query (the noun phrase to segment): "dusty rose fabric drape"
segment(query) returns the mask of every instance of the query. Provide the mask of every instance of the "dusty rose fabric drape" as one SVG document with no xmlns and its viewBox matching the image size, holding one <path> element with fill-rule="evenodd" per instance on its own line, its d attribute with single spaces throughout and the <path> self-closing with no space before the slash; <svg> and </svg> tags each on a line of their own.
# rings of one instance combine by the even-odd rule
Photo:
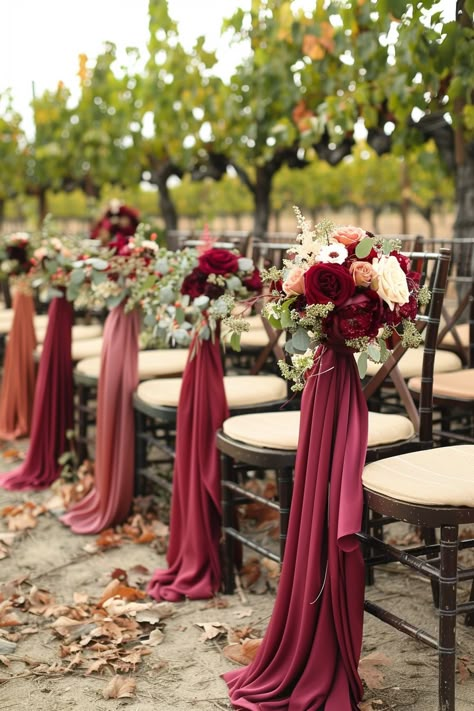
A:
<svg viewBox="0 0 474 711">
<path fill-rule="evenodd" d="M 320 350 L 320 358 L 313 370 L 303 392 L 299 443 L 295 468 L 295 483 L 284 562 L 273 613 L 263 641 L 256 658 L 249 666 L 224 674 L 235 709 L 261 711 L 356 711 L 363 694 L 357 670 L 362 641 L 364 582 L 364 564 L 355 533 L 360 530 L 362 511 L 361 473 L 366 456 L 368 419 L 366 403 L 352 353 L 327 348 Z"/>
<path fill-rule="evenodd" d="M 0 486 L 9 489 L 39 489 L 47 487 L 57 479 L 59 472 L 58 458 L 68 447 L 66 432 L 73 427 L 73 387 L 71 349 L 71 338 L 73 318 L 73 306 L 63 297 L 53 299 L 49 308 L 48 325 L 39 367 L 34 397 L 30 442 L 26 458 L 20 467 L 0 477 Z"/>
<path fill-rule="evenodd" d="M 134 430 L 133 395 L 138 383 L 139 317 L 136 311 L 126 313 L 121 305 L 112 310 L 105 321 L 97 399 L 96 449 L 95 468 L 95 486 L 90 492 L 60 519 L 76 533 L 97 533 L 113 525 L 123 522 L 128 516 L 133 496 L 134 464 Z"/>
<path fill-rule="evenodd" d="M 200 341 L 195 356 L 189 358 L 183 377 L 181 392 L 177 413 L 176 445 L 170 525 L 170 539 L 167 558 L 169 568 L 155 571 L 146 591 L 154 598 L 172 601 L 177 601 L 186 597 L 190 599 L 208 599 L 218 591 L 220 584 L 219 544 L 221 521 L 220 471 L 218 451 L 215 442 L 216 433 L 229 414 L 225 395 L 219 338 L 214 341 Z"/>
<path fill-rule="evenodd" d="M 11 440 L 29 435 L 31 425 L 35 384 L 35 367 L 33 354 L 36 346 L 36 340 L 34 328 L 34 320 L 35 308 L 32 294 L 19 290 L 15 292 L 13 300 L 14 315 L 5 354 L 2 385 L 0 395 L 0 439 Z"/>
</svg>

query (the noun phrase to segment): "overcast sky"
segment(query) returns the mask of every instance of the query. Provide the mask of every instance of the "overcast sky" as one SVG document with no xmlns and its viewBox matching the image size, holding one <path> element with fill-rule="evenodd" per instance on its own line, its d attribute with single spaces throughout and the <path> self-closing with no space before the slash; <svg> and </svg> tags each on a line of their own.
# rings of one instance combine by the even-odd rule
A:
<svg viewBox="0 0 474 711">
<path fill-rule="evenodd" d="M 54 89 L 60 79 L 73 92 L 78 90 L 78 56 L 81 52 L 93 59 L 102 51 L 105 40 L 116 43 L 119 52 L 129 45 L 145 49 L 148 32 L 148 0 L 0 0 L 0 93 L 9 87 L 13 90 L 15 105 L 22 115 L 27 116 L 34 86 L 38 95 L 46 89 Z M 250 0 L 168 0 L 169 13 L 178 23 L 183 44 L 190 48 L 195 37 L 204 34 L 207 38 L 207 48 L 217 49 L 222 71 L 225 75 L 230 70 L 236 58 L 219 38 L 222 19 L 231 15 L 237 7 L 250 7 Z M 454 16 L 455 0 L 442 0 L 441 4 L 447 9 L 451 20 Z M 297 0 L 299 5 L 310 7 L 314 4 L 311 0 Z"/>
</svg>

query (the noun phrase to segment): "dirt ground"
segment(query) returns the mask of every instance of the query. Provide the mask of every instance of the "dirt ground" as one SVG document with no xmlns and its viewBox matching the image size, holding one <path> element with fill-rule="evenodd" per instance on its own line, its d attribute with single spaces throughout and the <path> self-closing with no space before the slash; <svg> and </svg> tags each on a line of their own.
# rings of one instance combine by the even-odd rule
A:
<svg viewBox="0 0 474 711">
<path fill-rule="evenodd" d="M 221 674 L 237 665 L 226 657 L 228 642 L 261 637 L 271 614 L 277 582 L 262 575 L 256 592 L 244 590 L 232 596 L 223 596 L 210 604 L 206 600 L 153 606 L 149 597 L 139 597 L 155 567 L 166 567 L 165 557 L 156 544 L 119 539 L 117 546 L 97 547 L 97 537 L 75 535 L 58 521 L 57 514 L 39 507 L 52 499 L 52 492 L 8 492 L 0 488 L 0 521 L 0 598 L 0 711 L 90 711 L 111 711 L 125 708 L 129 711 L 227 711 L 231 708 Z M 437 707 L 437 666 L 436 653 L 366 614 L 361 668 L 365 684 L 364 711 L 399 709 L 434 711 Z M 408 575 L 394 566 L 376 575 L 375 585 L 368 589 L 368 597 L 408 615 L 417 624 L 433 631 L 437 622 L 427 583 L 415 575 Z M 474 711 L 474 628 L 466 628 L 460 618 L 458 625 L 457 711 Z M 5 457 L 5 447 L 0 462 L 3 472 L 19 464 Z M 96 603 L 108 597 L 110 605 L 105 603 L 98 623 Z M 102 624 L 101 638 L 94 644 L 94 631 Z M 121 596 L 119 608 L 112 594 L 114 590 Z M 17 524 L 11 507 L 19 507 Z M 26 525 L 28 517 L 35 519 L 33 528 Z M 26 449 L 26 440 L 18 448 Z"/>
</svg>

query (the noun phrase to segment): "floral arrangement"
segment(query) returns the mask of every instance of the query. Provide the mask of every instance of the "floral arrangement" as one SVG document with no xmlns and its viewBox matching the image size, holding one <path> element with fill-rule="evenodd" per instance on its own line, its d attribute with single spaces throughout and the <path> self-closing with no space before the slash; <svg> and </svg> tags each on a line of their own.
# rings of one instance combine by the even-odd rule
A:
<svg viewBox="0 0 474 711">
<path fill-rule="evenodd" d="M 25 275 L 31 270 L 33 263 L 32 259 L 35 242 L 34 236 L 24 232 L 15 232 L 2 237 L 0 241 L 0 278 L 7 278 Z"/>
<path fill-rule="evenodd" d="M 128 243 L 131 237 L 135 234 L 140 222 L 138 211 L 130 206 L 123 204 L 117 199 L 113 199 L 104 213 L 91 228 L 90 237 L 98 240 L 102 246 L 115 249 L 116 253 L 121 256 L 128 256 L 129 252 L 128 247 Z"/>
<path fill-rule="evenodd" d="M 196 344 L 201 340 L 214 339 L 218 330 L 219 336 L 224 343 L 228 340 L 233 350 L 240 350 L 240 341 L 241 333 L 249 328 L 248 322 L 243 318 L 235 314 L 237 304 L 248 299 L 262 288 L 261 277 L 252 260 L 241 256 L 238 251 L 213 247 L 211 239 L 206 239 L 201 250 L 185 249 L 175 254 L 172 278 L 165 284 L 161 283 L 155 298 L 149 298 L 146 308 L 149 317 L 145 319 L 145 324 L 154 322 L 153 335 L 160 341 L 166 341 L 186 348 L 197 335 Z M 162 270 L 169 270 L 169 264 L 162 263 Z"/>
<path fill-rule="evenodd" d="M 289 337 L 285 347 L 290 356 L 290 363 L 280 362 L 281 373 L 286 379 L 294 381 L 293 391 L 303 390 L 307 373 L 314 364 L 318 346 L 326 343 L 359 352 L 358 365 L 361 378 L 366 375 L 368 359 L 380 364 L 389 357 L 389 343 L 401 340 L 404 347 L 418 347 L 422 338 L 415 324 L 419 305 L 429 303 L 430 293 L 426 286 L 420 287 L 420 275 L 410 270 L 410 259 L 400 252 L 400 240 L 379 238 L 361 228 L 352 226 L 336 226 L 328 221 L 323 221 L 312 228 L 296 206 L 295 209 L 299 231 L 295 247 L 289 249 L 282 269 L 271 268 L 263 274 L 264 281 L 270 284 L 270 293 L 262 313 L 274 328 L 288 331 Z"/>
</svg>

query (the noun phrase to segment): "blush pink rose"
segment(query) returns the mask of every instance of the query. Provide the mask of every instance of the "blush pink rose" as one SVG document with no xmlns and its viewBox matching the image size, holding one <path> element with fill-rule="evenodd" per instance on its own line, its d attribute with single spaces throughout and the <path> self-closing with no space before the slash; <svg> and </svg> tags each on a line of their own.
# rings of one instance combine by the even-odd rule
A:
<svg viewBox="0 0 474 711">
<path fill-rule="evenodd" d="M 367 262 L 361 261 L 353 261 L 350 266 L 350 272 L 354 280 L 355 285 L 359 287 L 369 287 L 373 279 L 378 275 L 372 266 L 372 265 Z"/>
<path fill-rule="evenodd" d="M 304 271 L 302 268 L 295 266 L 291 270 L 282 285 L 283 290 L 288 296 L 299 295 L 304 293 Z"/>
<path fill-rule="evenodd" d="M 356 244 L 368 235 L 367 234 L 366 231 L 361 228 L 355 226 L 349 225 L 339 226 L 336 230 L 336 232 L 331 235 L 331 238 L 341 243 L 346 246 Z"/>
</svg>

